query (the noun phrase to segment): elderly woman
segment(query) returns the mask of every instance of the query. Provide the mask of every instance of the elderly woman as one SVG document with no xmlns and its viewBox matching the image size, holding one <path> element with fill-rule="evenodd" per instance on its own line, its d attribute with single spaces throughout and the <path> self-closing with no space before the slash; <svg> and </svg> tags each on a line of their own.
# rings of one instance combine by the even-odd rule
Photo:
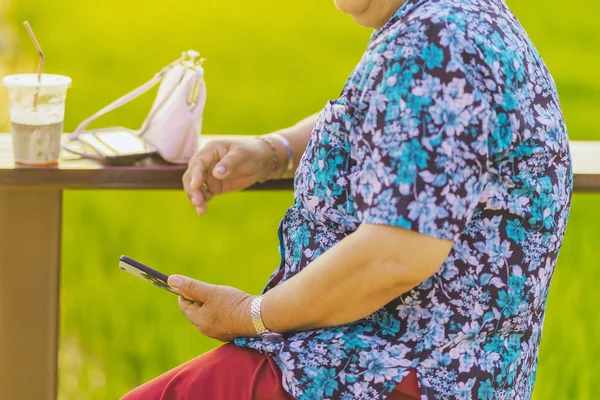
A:
<svg viewBox="0 0 600 400">
<path fill-rule="evenodd" d="M 179 308 L 201 333 L 228 343 L 132 391 L 125 399 L 430 399 L 529 399 L 533 389 L 547 293 L 566 227 L 572 188 L 571 163 L 565 125 L 553 80 L 526 33 L 502 0 L 337 0 L 338 9 L 351 15 L 359 24 L 376 29 L 363 57 L 350 76 L 339 98 L 327 103 L 321 113 L 287 129 L 260 137 L 214 141 L 196 153 L 184 177 L 184 187 L 199 215 L 206 212 L 206 203 L 215 195 L 240 190 L 261 181 L 295 175 L 295 200 L 279 226 L 281 263 L 258 298 L 230 287 L 212 285 L 181 276 L 170 276 L 169 285 L 192 303 L 180 297 Z"/>
</svg>

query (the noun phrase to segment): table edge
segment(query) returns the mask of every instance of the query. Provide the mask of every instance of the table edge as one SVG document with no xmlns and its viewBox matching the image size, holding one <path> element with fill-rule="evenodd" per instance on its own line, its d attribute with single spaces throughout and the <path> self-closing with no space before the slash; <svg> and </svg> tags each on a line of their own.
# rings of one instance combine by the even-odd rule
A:
<svg viewBox="0 0 600 400">
<path fill-rule="evenodd" d="M 162 190 L 182 190 L 181 178 L 186 169 L 185 165 L 165 166 L 123 167 L 82 169 L 26 168 L 0 169 L 0 189 L 25 189 L 29 188 L 44 189 L 114 189 L 118 190 L 137 189 Z M 574 179 L 574 192 L 600 192 L 600 156 L 598 160 L 599 165 L 598 169 L 575 168 Z M 252 186 L 247 190 L 293 190 L 293 179 L 272 181 Z M 600 150 L 600 141 L 575 141 L 570 141 L 571 146 L 579 151 L 583 149 L 589 149 L 595 153 Z M 208 140 L 217 139 L 217 136 L 210 136 Z M 578 164 L 576 159 L 573 164 Z"/>
</svg>

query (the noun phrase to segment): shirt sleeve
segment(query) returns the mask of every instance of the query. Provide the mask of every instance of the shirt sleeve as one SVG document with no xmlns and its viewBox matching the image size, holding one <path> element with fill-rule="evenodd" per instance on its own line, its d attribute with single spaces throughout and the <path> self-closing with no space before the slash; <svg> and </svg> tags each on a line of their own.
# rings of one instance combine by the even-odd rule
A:
<svg viewBox="0 0 600 400">
<path fill-rule="evenodd" d="M 462 232 L 477 206 L 485 181 L 488 156 L 488 129 L 491 112 L 489 104 L 475 88 L 481 86 L 469 72 L 467 57 L 472 66 L 475 58 L 455 51 L 449 46 L 443 46 L 442 31 L 433 29 L 427 33 L 427 39 L 410 47 L 401 43 L 402 37 L 387 45 L 375 46 L 369 59 L 367 82 L 373 82 L 370 90 L 364 90 L 357 114 L 359 122 L 353 140 L 352 158 L 356 161 L 358 169 L 351 178 L 351 192 L 361 222 L 397 226 L 441 239 L 454 240 Z"/>
</svg>

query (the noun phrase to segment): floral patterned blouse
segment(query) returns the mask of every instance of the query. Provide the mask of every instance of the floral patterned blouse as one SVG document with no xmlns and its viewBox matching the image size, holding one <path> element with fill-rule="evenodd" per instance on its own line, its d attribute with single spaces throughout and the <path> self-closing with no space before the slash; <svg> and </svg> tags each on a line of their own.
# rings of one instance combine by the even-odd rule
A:
<svg viewBox="0 0 600 400">
<path fill-rule="evenodd" d="M 265 291 L 301 272 L 307 265 L 365 223 L 391 225 L 454 242 L 452 251 L 437 274 L 365 319 L 347 325 L 288 335 L 283 343 L 269 344 L 256 339 L 238 339 L 235 343 L 272 355 L 282 370 L 285 388 L 297 399 L 385 399 L 410 370 L 416 369 L 423 399 L 529 399 L 532 394 L 548 289 L 566 227 L 571 196 L 572 174 L 568 140 L 554 82 L 534 46 L 503 0 L 409 0 L 381 30 L 375 32 L 365 53 L 337 100 L 330 101 L 321 113 L 295 176 L 295 201 L 282 220 L 279 231 L 282 260 Z"/>
</svg>

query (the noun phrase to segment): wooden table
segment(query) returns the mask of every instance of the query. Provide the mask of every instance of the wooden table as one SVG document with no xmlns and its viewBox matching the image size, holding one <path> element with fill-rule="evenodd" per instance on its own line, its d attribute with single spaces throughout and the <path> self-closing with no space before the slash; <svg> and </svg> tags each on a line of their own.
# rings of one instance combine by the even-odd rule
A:
<svg viewBox="0 0 600 400">
<path fill-rule="evenodd" d="M 91 161 L 74 160 L 63 162 L 56 168 L 15 168 L 13 163 L 11 135 L 0 133 L 0 400 L 48 400 L 57 398 L 57 357 L 59 324 L 60 260 L 62 193 L 64 189 L 182 189 L 181 178 L 186 166 L 152 165 L 136 167 L 103 167 Z M 292 190 L 291 180 L 269 182 L 254 186 L 252 190 Z"/>
<path fill-rule="evenodd" d="M 0 399 L 46 400 L 55 399 L 57 390 L 57 363 L 59 307 L 60 242 L 61 232 L 62 190 L 70 189 L 181 189 L 181 176 L 186 167 L 162 165 L 134 167 L 104 167 L 89 161 L 65 161 L 57 168 L 14 168 L 10 135 L 0 133 Z M 575 176 L 575 190 L 581 192 L 600 192 L 600 142 L 572 142 Z M 292 190 L 292 181 L 278 181 L 252 187 L 261 190 Z"/>
</svg>

